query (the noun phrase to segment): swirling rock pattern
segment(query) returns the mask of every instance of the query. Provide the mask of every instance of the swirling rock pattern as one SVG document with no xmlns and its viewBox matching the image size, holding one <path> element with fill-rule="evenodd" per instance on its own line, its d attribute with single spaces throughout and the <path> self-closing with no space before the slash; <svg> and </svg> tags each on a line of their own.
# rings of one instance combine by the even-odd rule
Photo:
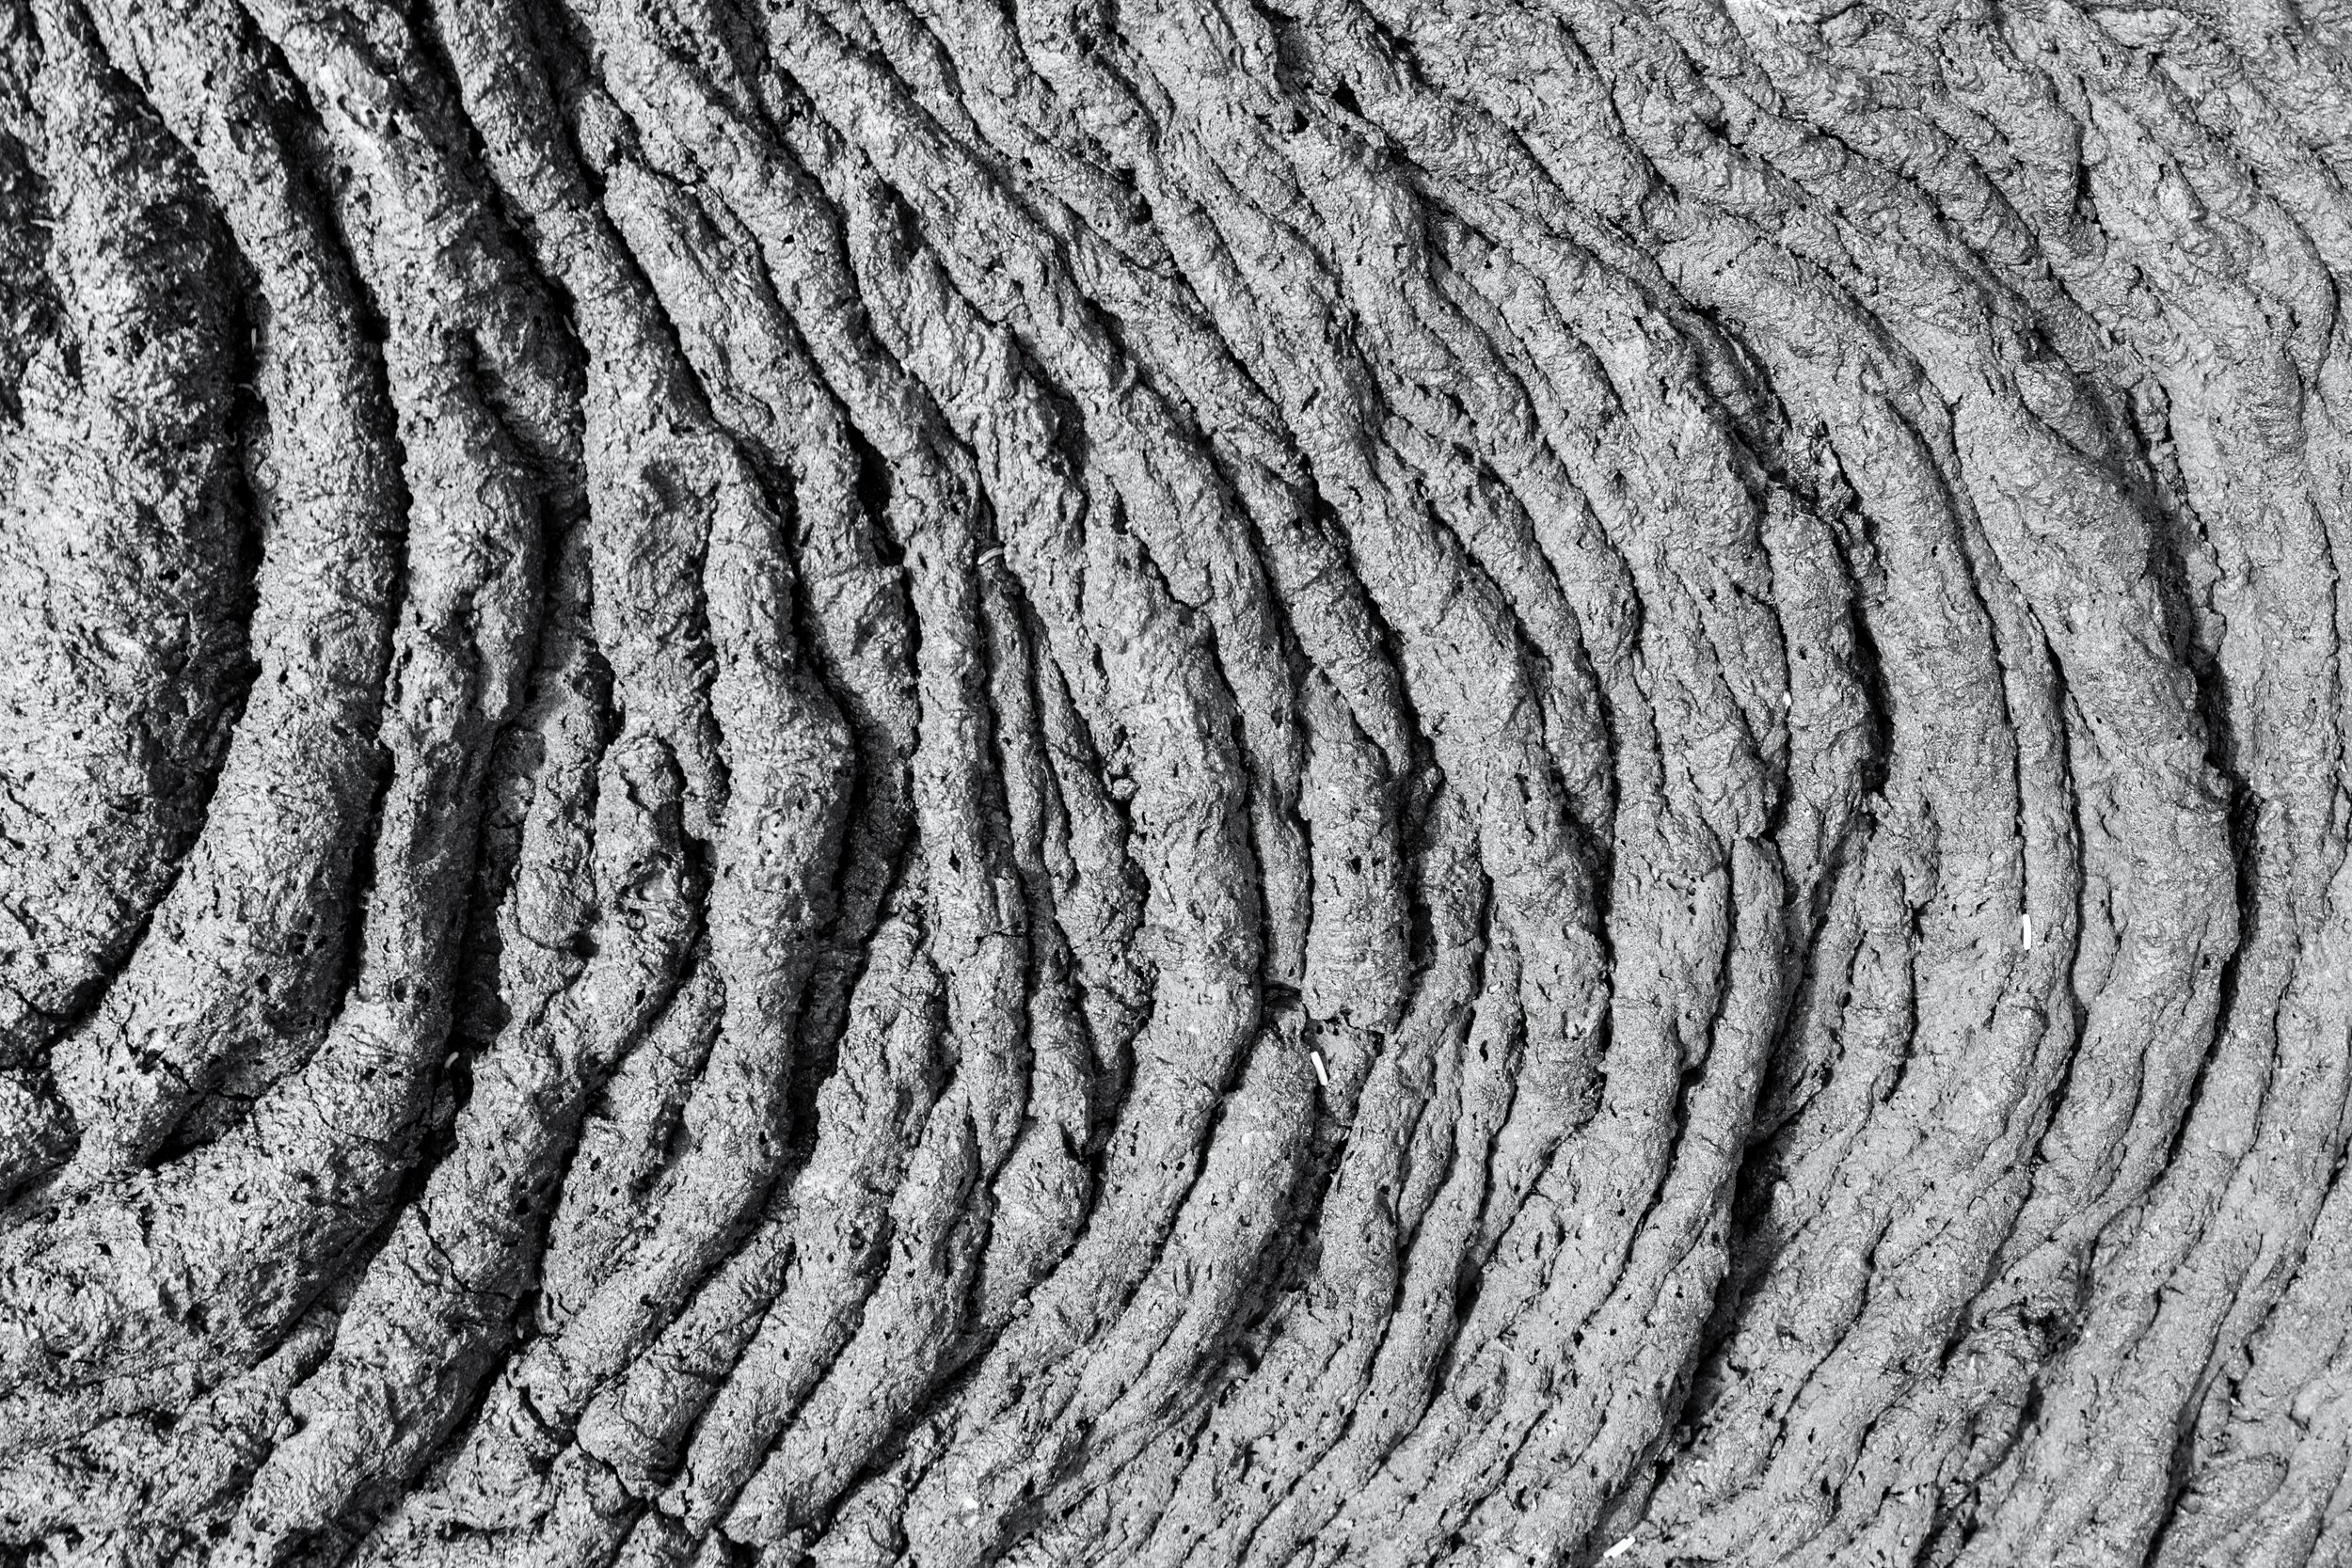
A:
<svg viewBox="0 0 2352 1568">
<path fill-rule="evenodd" d="M 2352 809 L 2344 752 L 2352 498 L 2352 12 L 2338 5 L 1950 0 L 0 0 L 0 1563 L 173 1564 L 1841 1564 L 2291 1565 L 2352 1563 Z"/>
</svg>

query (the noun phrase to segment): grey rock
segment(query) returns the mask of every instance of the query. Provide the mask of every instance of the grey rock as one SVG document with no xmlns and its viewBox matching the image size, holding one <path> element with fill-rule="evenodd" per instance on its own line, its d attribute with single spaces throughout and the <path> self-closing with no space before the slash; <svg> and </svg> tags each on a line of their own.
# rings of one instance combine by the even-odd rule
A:
<svg viewBox="0 0 2352 1568">
<path fill-rule="evenodd" d="M 2343 6 L 1522 0 L 0 0 L 0 1562 L 146 1565 L 1823 1565 L 2296 1568 L 2352 1562 L 2352 638 L 2351 14 Z"/>
</svg>

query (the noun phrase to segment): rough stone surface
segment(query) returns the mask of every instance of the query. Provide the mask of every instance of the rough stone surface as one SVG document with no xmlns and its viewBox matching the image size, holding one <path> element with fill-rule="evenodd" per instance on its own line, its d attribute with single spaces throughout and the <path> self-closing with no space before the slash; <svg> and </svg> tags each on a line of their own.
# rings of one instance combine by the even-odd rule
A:
<svg viewBox="0 0 2352 1568">
<path fill-rule="evenodd" d="M 0 0 L 0 1565 L 857 1565 L 2291 1567 L 2352 1564 L 2352 10 L 2337 0 Z"/>
</svg>

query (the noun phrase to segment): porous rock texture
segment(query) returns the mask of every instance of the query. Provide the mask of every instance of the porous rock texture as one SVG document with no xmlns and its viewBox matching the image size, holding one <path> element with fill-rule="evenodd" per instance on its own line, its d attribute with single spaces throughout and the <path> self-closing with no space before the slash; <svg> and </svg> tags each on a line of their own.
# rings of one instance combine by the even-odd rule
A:
<svg viewBox="0 0 2352 1568">
<path fill-rule="evenodd" d="M 2352 1563 L 2352 814 L 2345 758 L 2352 524 L 2352 9 L 2319 4 L 1637 0 L 0 0 L 0 1563 L 1200 1565 L 2288 1565 Z"/>
</svg>

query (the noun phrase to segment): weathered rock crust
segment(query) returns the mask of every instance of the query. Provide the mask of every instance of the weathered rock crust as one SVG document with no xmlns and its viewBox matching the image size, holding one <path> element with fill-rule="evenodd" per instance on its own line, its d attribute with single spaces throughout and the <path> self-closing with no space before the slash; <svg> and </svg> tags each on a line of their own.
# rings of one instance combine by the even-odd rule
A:
<svg viewBox="0 0 2352 1568">
<path fill-rule="evenodd" d="M 2344 751 L 2352 528 L 2352 14 L 2342 6 L 1716 0 L 0 0 L 0 1564 L 2352 1564 L 2352 811 Z"/>
</svg>

